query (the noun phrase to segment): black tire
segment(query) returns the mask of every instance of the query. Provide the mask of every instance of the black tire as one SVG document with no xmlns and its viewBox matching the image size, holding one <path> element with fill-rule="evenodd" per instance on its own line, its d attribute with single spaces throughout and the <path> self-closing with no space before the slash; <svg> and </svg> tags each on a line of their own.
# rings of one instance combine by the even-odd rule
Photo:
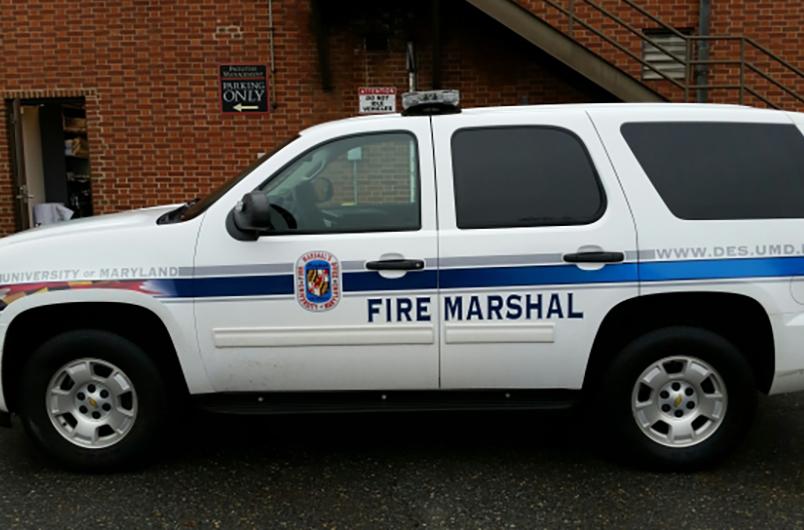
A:
<svg viewBox="0 0 804 530">
<path fill-rule="evenodd" d="M 604 375 L 597 383 L 591 407 L 600 423 L 598 432 L 614 434 L 608 446 L 613 457 L 624 462 L 660 470 L 695 470 L 714 465 L 731 452 L 744 437 L 751 424 L 755 412 L 757 389 L 752 368 L 740 350 L 722 336 L 706 329 L 683 326 L 674 326 L 651 331 L 632 341 L 613 359 Z M 707 363 L 719 374 L 726 389 L 728 399 L 725 414 L 719 426 L 708 438 L 688 447 L 670 447 L 653 440 L 639 427 L 632 411 L 632 397 L 637 380 L 652 363 L 679 355 L 689 355 Z"/>
<path fill-rule="evenodd" d="M 24 365 L 19 393 L 19 412 L 23 425 L 38 447 L 62 465 L 72 470 L 84 472 L 99 472 L 133 468 L 142 465 L 163 432 L 167 399 L 162 375 L 153 361 L 139 346 L 120 336 L 103 330 L 75 330 L 55 336 L 36 349 Z M 104 448 L 87 448 L 72 443 L 59 433 L 50 418 L 46 404 L 46 394 L 51 380 L 59 369 L 69 362 L 90 357 L 111 363 L 125 373 L 136 391 L 137 399 L 136 419 L 127 434 L 115 444 Z"/>
</svg>

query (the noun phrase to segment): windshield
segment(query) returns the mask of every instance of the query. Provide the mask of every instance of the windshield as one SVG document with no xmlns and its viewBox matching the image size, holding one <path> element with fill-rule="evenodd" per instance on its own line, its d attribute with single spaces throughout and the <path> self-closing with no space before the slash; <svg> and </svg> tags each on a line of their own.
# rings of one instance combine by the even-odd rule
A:
<svg viewBox="0 0 804 530">
<path fill-rule="evenodd" d="M 276 177 L 273 176 L 260 188 L 267 193 L 271 192 L 277 195 L 284 195 L 291 191 L 304 181 L 313 182 L 327 166 L 332 159 L 336 158 L 338 153 L 333 152 L 331 143 L 324 146 L 319 147 L 303 156 L 281 171 Z"/>
<path fill-rule="evenodd" d="M 200 215 L 227 193 L 236 185 L 269 158 L 300 137 L 297 135 L 292 138 L 279 144 L 274 150 L 260 157 L 239 174 L 222 185 L 200 200 L 192 201 L 182 206 L 178 211 L 181 213 L 173 218 L 174 222 L 190 220 Z"/>
</svg>

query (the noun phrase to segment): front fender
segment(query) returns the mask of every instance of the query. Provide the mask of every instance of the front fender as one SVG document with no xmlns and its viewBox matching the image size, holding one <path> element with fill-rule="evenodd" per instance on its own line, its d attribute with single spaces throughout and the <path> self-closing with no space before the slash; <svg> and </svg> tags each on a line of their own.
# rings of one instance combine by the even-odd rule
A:
<svg viewBox="0 0 804 530">
<path fill-rule="evenodd" d="M 137 306 L 153 313 L 164 325 L 172 342 L 187 385 L 191 393 L 206 393 L 212 391 L 200 354 L 194 325 L 193 302 L 188 300 L 158 298 L 146 293 L 117 289 L 84 289 L 38 292 L 18 299 L 9 304 L 0 314 L 0 375 L 2 372 L 7 334 L 15 319 L 26 312 L 36 308 L 49 307 L 66 304 L 85 303 L 123 304 Z M 0 378 L 0 411 L 8 411 L 7 401 Z"/>
</svg>

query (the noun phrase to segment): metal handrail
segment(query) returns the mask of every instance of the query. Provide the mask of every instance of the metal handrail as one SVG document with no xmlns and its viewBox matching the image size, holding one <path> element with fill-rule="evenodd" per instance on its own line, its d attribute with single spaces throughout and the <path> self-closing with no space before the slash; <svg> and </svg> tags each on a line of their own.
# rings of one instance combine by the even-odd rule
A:
<svg viewBox="0 0 804 530">
<path fill-rule="evenodd" d="M 569 0 L 567 7 L 557 0 L 543 0 L 544 3 L 567 17 L 569 22 L 568 31 L 570 37 L 574 39 L 574 26 L 577 24 L 615 48 L 684 92 L 684 101 L 689 101 L 690 90 L 705 89 L 726 89 L 738 91 L 739 104 L 743 103 L 745 93 L 749 94 L 772 108 L 779 107 L 752 87 L 746 85 L 745 74 L 750 72 L 781 89 L 785 94 L 804 104 L 804 96 L 752 62 L 746 60 L 746 51 L 753 50 L 759 52 L 784 69 L 800 78 L 804 79 L 804 72 L 775 54 L 751 38 L 743 35 L 687 35 L 666 23 L 659 18 L 631 0 L 620 0 L 626 5 L 651 21 L 663 30 L 682 39 L 685 44 L 686 56 L 682 58 L 669 50 L 619 16 L 594 0 Z M 685 71 L 683 82 L 671 77 L 643 59 L 626 46 L 611 37 L 578 16 L 575 2 L 580 2 L 595 10 L 641 40 L 657 49 L 671 60 L 683 66 Z M 735 41 L 739 43 L 739 58 L 713 59 L 696 59 L 692 57 L 692 42 Z M 700 65 L 726 65 L 737 66 L 739 70 L 739 79 L 735 84 L 725 83 L 695 83 L 693 79 L 694 67 Z"/>
<path fill-rule="evenodd" d="M 600 5 L 595 2 L 590 1 L 586 1 L 586 3 L 606 16 L 613 20 L 633 34 L 642 39 L 649 40 L 651 44 L 674 60 L 686 66 L 685 59 L 679 57 L 674 54 L 648 37 L 642 32 L 632 26 L 616 15 L 607 11 Z"/>
<path fill-rule="evenodd" d="M 600 31 L 583 20 L 575 18 L 575 22 L 580 24 L 586 29 L 605 41 L 614 46 L 627 55 L 664 78 L 668 81 L 683 89 L 684 85 L 666 74 L 634 53 L 623 45 Z M 569 13 L 563 7 L 553 2 L 553 0 L 543 0 L 557 9 L 567 14 Z"/>
<path fill-rule="evenodd" d="M 797 68 L 772 52 L 749 37 L 743 36 L 742 35 L 742 39 L 756 49 L 764 53 L 773 59 L 786 67 L 801 77 L 804 77 L 804 71 Z"/>
<path fill-rule="evenodd" d="M 742 88 L 758 99 L 764 102 L 770 107 L 774 108 L 778 108 L 777 106 L 772 103 L 767 99 L 749 87 L 747 86 L 743 86 Z"/>
<path fill-rule="evenodd" d="M 744 62 L 744 66 L 751 70 L 768 81 L 774 84 L 786 92 L 793 97 L 803 102 L 804 102 L 804 98 L 792 89 L 783 84 L 779 81 L 755 66 L 750 62 Z"/>
<path fill-rule="evenodd" d="M 750 37 L 739 35 L 685 35 L 684 37 L 689 40 L 741 40 L 750 45 L 757 50 L 763 53 L 772 59 L 785 67 L 800 77 L 804 77 L 804 72 L 772 52 L 758 43 Z"/>
</svg>

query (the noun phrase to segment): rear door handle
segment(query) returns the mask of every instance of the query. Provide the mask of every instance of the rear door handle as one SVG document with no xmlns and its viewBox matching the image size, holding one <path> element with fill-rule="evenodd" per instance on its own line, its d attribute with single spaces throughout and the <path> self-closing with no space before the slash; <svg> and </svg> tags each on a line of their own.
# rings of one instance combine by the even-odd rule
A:
<svg viewBox="0 0 804 530">
<path fill-rule="evenodd" d="M 424 269 L 426 263 L 422 260 L 410 259 L 385 259 L 387 260 L 370 261 L 365 264 L 365 269 L 376 271 L 412 271 Z"/>
<path fill-rule="evenodd" d="M 563 255 L 563 261 L 570 263 L 616 263 L 624 261 L 624 253 L 620 252 L 592 251 L 587 252 L 569 253 Z"/>
</svg>

